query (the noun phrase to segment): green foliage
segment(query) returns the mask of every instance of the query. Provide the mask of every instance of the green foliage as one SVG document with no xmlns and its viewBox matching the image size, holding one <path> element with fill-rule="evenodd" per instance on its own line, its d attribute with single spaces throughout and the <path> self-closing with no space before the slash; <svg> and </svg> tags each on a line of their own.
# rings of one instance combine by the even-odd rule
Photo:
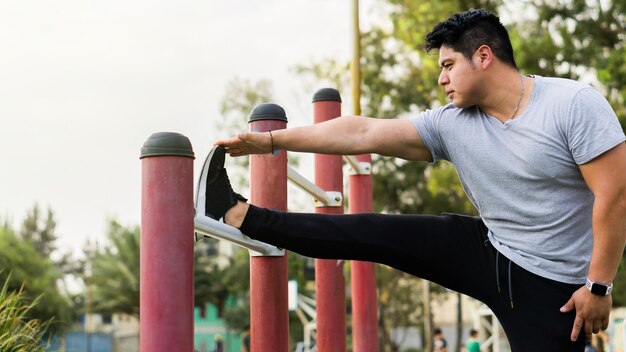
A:
<svg viewBox="0 0 626 352">
<path fill-rule="evenodd" d="M 232 299 L 232 306 L 229 306 L 225 309 L 223 317 L 225 323 L 228 329 L 235 331 L 241 331 L 245 325 L 249 325 L 250 319 L 250 302 L 248 293 L 243 295 L 239 294 L 236 299 Z"/>
<path fill-rule="evenodd" d="M 10 286 L 11 275 L 8 275 L 0 292 L 0 351 L 9 352 L 44 352 L 49 345 L 45 340 L 46 330 L 50 323 L 31 318 L 30 312 L 40 303 L 38 297 L 29 304 L 24 296 L 23 286 L 16 291 L 11 291 Z"/>
<path fill-rule="evenodd" d="M 10 228 L 4 227 L 0 229 L 0 280 L 6 281 L 10 292 L 23 290 L 21 295 L 25 300 L 34 301 L 38 296 L 39 304 L 33 306 L 26 312 L 29 318 L 41 321 L 48 321 L 54 318 L 55 323 L 50 326 L 52 332 L 60 332 L 66 328 L 72 319 L 69 300 L 59 292 L 58 283 L 60 276 L 51 260 L 40 253 L 28 242 L 20 240 Z"/>
<path fill-rule="evenodd" d="M 107 237 L 109 243 L 102 248 L 85 248 L 87 263 L 83 274 L 87 289 L 84 305 L 89 305 L 83 308 L 92 312 L 104 314 L 122 313 L 139 317 L 140 241 L 140 231 L 138 226 L 125 227 L 115 220 L 110 220 Z M 200 307 L 208 303 L 212 303 L 222 311 L 226 301 L 232 292 L 247 292 L 247 286 L 247 276 L 247 253 L 236 252 L 235 256 L 226 259 L 229 270 L 224 274 L 216 261 L 208 261 L 200 253 L 195 253 L 194 274 L 194 301 L 196 306 Z"/>
<path fill-rule="evenodd" d="M 233 255 L 228 257 L 220 255 L 204 255 L 199 253 L 203 250 L 196 251 L 197 262 L 195 272 L 195 279 L 196 306 L 203 307 L 207 302 L 217 307 L 219 316 L 222 316 L 227 327 L 232 330 L 239 330 L 250 321 L 250 256 L 248 251 L 234 246 Z M 288 265 L 289 279 L 298 281 L 299 293 L 310 296 L 312 292 L 307 290 L 308 282 L 304 275 L 307 258 L 301 256 L 294 253 L 288 253 Z M 290 322 L 291 335 L 302 334 L 301 322 L 295 317 L 291 317 Z M 206 239 L 197 246 L 201 249 L 207 241 L 214 246 L 218 241 L 213 239 Z"/>
<path fill-rule="evenodd" d="M 514 42 L 520 59 L 520 66 L 529 72 L 545 75 L 552 75 L 589 81 L 603 90 L 620 119 L 622 126 L 626 126 L 626 50 L 625 46 L 626 38 L 626 3 L 622 1 L 594 1 L 572 0 L 553 2 L 542 0 L 532 0 L 537 15 L 536 19 L 527 21 L 518 26 Z"/>
<path fill-rule="evenodd" d="M 220 124 L 223 130 L 228 131 L 239 130 L 240 127 L 247 126 L 249 114 L 256 104 L 271 102 L 273 101 L 272 84 L 267 80 L 262 80 L 255 82 L 238 78 L 234 78 L 226 86 L 224 95 L 220 103 L 220 112 L 225 118 Z M 230 114 L 234 114 L 235 118 Z"/>
<path fill-rule="evenodd" d="M 77 266 L 78 262 L 72 260 L 71 253 L 67 252 L 61 255 L 56 247 L 56 241 L 58 238 L 56 231 L 56 221 L 53 210 L 49 207 L 43 214 L 38 204 L 34 204 L 32 208 L 28 210 L 27 214 L 22 223 L 19 233 L 20 238 L 30 243 L 42 256 L 50 258 L 52 253 L 56 251 L 55 255 L 56 259 L 53 260 L 54 265 L 61 275 L 76 275 L 78 271 Z"/>
<path fill-rule="evenodd" d="M 383 265 L 376 265 L 376 274 L 377 286 L 379 289 L 379 326 L 380 338 L 384 345 L 391 350 L 398 350 L 401 343 L 406 336 L 395 336 L 392 340 L 392 331 L 396 328 L 406 328 L 414 326 L 419 326 L 422 322 L 424 314 L 422 295 L 422 281 L 410 275 Z"/>
<path fill-rule="evenodd" d="M 235 247 L 232 256 L 213 255 L 209 256 L 203 256 L 196 254 L 197 261 L 194 280 L 195 284 L 196 300 L 195 304 L 200 307 L 209 302 L 218 308 L 218 315 L 223 316 L 229 308 L 236 310 L 238 307 L 227 307 L 227 302 L 230 298 L 237 297 L 244 297 L 249 291 L 249 255 L 247 250 Z M 240 328 L 239 319 L 233 312 L 229 312 L 229 315 L 225 316 L 227 325 L 235 329 Z M 218 242 L 216 240 L 208 239 L 204 241 Z"/>
<path fill-rule="evenodd" d="M 254 82 L 238 78 L 234 78 L 226 86 L 224 95 L 220 102 L 220 111 L 223 118 L 218 121 L 217 127 L 221 132 L 221 137 L 231 137 L 241 133 L 249 131 L 249 115 L 253 108 L 259 104 L 275 102 L 272 84 L 267 80 L 261 80 Z M 225 163 L 232 181 L 239 190 L 240 193 L 245 194 L 245 190 L 249 187 L 248 177 L 249 171 L 249 158 L 245 157 L 241 158 L 227 158 Z M 298 166 L 298 156 L 288 155 L 290 166 Z"/>
<path fill-rule="evenodd" d="M 87 285 L 87 308 L 93 312 L 106 314 L 123 313 L 139 317 L 139 270 L 140 250 L 139 245 L 140 235 L 138 226 L 125 227 L 112 219 L 109 224 L 107 237 L 110 243 L 103 248 L 89 249 L 85 250 L 88 261 L 85 276 L 85 281 Z"/>
<path fill-rule="evenodd" d="M 55 233 L 56 227 L 56 221 L 54 217 L 54 214 L 49 207 L 45 216 L 42 220 L 38 203 L 36 204 L 29 210 L 26 217 L 23 222 L 20 234 L 23 239 L 31 243 L 35 249 L 45 257 L 49 257 L 51 253 L 55 250 L 55 242 L 57 238 Z"/>
<path fill-rule="evenodd" d="M 428 166 L 425 172 L 427 176 L 426 187 L 431 197 L 428 202 L 429 211 L 433 213 L 450 212 L 472 215 L 476 215 L 478 210 L 470 203 L 459 181 L 457 172 L 452 164 L 444 161 L 439 164 L 438 167 Z"/>
<path fill-rule="evenodd" d="M 612 292 L 613 302 L 613 306 L 618 307 L 622 307 L 626 306 L 626 248 L 621 259 L 616 276 L 613 282 L 614 288 Z"/>
</svg>

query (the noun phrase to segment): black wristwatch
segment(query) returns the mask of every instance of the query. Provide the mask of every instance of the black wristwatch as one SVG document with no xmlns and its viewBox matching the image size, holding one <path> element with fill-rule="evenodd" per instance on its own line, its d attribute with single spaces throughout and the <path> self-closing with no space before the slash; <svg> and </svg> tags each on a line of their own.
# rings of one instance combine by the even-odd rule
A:
<svg viewBox="0 0 626 352">
<path fill-rule="evenodd" d="M 606 296 L 612 293 L 613 285 L 612 283 L 608 284 L 600 282 L 598 282 L 590 281 L 587 277 L 586 283 L 585 285 L 590 292 L 595 295 L 602 296 Z"/>
</svg>

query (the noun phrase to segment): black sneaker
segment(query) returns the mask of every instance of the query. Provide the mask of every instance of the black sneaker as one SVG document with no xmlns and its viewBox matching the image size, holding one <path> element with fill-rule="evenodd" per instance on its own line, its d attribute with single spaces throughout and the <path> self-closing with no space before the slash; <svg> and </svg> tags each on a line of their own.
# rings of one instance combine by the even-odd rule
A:
<svg viewBox="0 0 626 352">
<path fill-rule="evenodd" d="M 207 158 L 209 163 L 206 181 L 205 198 L 205 215 L 216 220 L 220 220 L 230 208 L 237 204 L 238 201 L 247 201 L 247 199 L 233 191 L 224 165 L 226 151 L 224 147 L 220 146 L 215 146 L 210 152 Z"/>
</svg>

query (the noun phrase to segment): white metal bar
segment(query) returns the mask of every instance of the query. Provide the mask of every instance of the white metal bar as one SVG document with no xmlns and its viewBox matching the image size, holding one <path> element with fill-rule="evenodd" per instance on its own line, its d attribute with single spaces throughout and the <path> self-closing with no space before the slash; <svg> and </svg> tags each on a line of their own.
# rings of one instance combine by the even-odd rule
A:
<svg viewBox="0 0 626 352">
<path fill-rule="evenodd" d="M 306 302 L 305 300 L 299 299 L 298 304 L 299 308 L 309 315 L 312 319 L 316 319 L 316 312 L 315 305 L 311 305 L 311 304 Z"/>
<path fill-rule="evenodd" d="M 316 302 L 315 299 L 311 298 L 301 294 L 299 294 L 298 297 L 299 297 L 299 301 L 301 301 L 305 302 L 314 307 L 316 306 Z"/>
<path fill-rule="evenodd" d="M 344 155 L 343 158 L 350 166 L 351 168 L 351 172 L 349 172 L 353 175 L 367 175 L 371 174 L 371 163 L 367 162 L 359 162 L 356 158 L 355 156 L 349 155 Z"/>
<path fill-rule="evenodd" d="M 304 313 L 302 310 L 303 309 L 298 308 L 297 310 L 296 308 L 296 314 L 300 320 L 303 325 L 306 325 L 308 322 Z"/>
<path fill-rule="evenodd" d="M 324 206 L 341 206 L 342 200 L 341 193 L 337 192 L 327 192 L 322 189 L 307 179 L 292 168 L 288 166 L 288 178 L 293 184 L 297 186 L 301 189 L 308 193 Z"/>
<path fill-rule="evenodd" d="M 263 242 L 252 239 L 244 234 L 238 229 L 197 213 L 194 219 L 194 227 L 196 232 L 207 236 L 225 240 L 234 244 L 245 248 L 251 251 L 251 255 L 256 256 L 284 256 L 284 250 Z"/>
</svg>

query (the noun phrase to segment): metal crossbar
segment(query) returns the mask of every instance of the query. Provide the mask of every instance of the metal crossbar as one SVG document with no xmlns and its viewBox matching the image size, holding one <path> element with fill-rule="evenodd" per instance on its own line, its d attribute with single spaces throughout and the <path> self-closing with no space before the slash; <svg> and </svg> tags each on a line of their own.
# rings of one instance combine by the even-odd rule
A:
<svg viewBox="0 0 626 352">
<path fill-rule="evenodd" d="M 313 196 L 316 201 L 316 206 L 342 206 L 342 196 L 340 192 L 327 192 L 322 189 L 307 179 L 292 168 L 288 166 L 288 178 L 290 181 L 301 189 Z"/>
</svg>

